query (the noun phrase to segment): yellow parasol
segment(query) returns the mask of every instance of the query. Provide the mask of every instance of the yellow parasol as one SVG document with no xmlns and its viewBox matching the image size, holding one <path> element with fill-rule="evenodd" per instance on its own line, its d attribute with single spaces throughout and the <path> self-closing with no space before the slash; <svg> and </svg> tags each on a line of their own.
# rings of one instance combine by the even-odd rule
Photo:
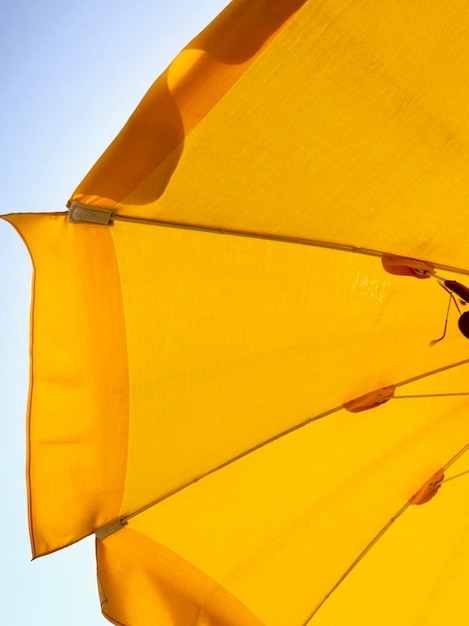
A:
<svg viewBox="0 0 469 626">
<path fill-rule="evenodd" d="M 464 91 L 469 75 L 469 9 L 457 0 L 429 3 L 235 0 L 204 32 L 193 40 L 153 85 L 120 134 L 73 193 L 66 213 L 6 216 L 28 245 L 34 266 L 28 442 L 29 517 L 33 556 L 44 555 L 96 532 L 99 592 L 104 615 L 115 624 L 173 626 L 321 626 L 343 624 L 462 625 L 468 614 L 469 447 L 468 408 L 469 347 L 463 307 L 469 300 L 469 249 L 465 232 L 467 218 L 469 105 Z"/>
</svg>

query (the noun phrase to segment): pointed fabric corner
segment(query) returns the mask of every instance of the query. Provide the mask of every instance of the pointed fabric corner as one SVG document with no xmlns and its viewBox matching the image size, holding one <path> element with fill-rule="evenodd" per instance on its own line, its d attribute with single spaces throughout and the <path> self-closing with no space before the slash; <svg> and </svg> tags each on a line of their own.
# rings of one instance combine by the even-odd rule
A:
<svg viewBox="0 0 469 626">
<path fill-rule="evenodd" d="M 31 316 L 30 385 L 27 422 L 28 430 L 28 494 L 30 529 L 33 556 L 39 556 L 76 541 L 118 516 L 123 491 L 126 466 L 128 419 L 128 370 L 122 296 L 115 252 L 109 229 L 83 225 L 76 229 L 68 222 L 66 214 L 17 214 L 5 218 L 18 230 L 30 252 L 34 269 Z"/>
</svg>

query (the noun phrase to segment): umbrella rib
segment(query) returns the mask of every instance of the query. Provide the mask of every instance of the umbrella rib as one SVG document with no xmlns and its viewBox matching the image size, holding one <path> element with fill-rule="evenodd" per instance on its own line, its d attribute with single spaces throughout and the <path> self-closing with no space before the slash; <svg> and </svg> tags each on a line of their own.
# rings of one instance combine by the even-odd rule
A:
<svg viewBox="0 0 469 626">
<path fill-rule="evenodd" d="M 311 239 L 302 237 L 265 233 L 239 229 L 200 225 L 149 219 L 134 217 L 121 214 L 112 214 L 112 221 L 118 221 L 124 223 L 131 223 L 168 228 L 172 228 L 216 234 L 258 239 L 283 243 L 301 245 L 335 250 L 377 257 L 381 258 L 382 256 L 391 253 L 372 249 L 344 244 Z M 468 276 L 469 270 L 452 266 L 440 264 L 430 260 L 425 260 L 436 268 Z"/>
<path fill-rule="evenodd" d="M 455 392 L 451 393 L 441 393 L 425 394 L 405 395 L 393 396 L 390 398 L 391 400 L 400 399 L 410 399 L 427 398 L 444 397 L 465 396 L 469 396 L 469 392 Z"/>
<path fill-rule="evenodd" d="M 458 452 L 442 467 L 443 471 L 445 471 L 459 459 L 463 454 L 469 450 L 469 443 L 468 443 Z"/>
<path fill-rule="evenodd" d="M 442 484 L 453 480 L 469 474 L 469 470 L 466 470 L 457 474 L 444 479 L 442 482 Z"/>
<path fill-rule="evenodd" d="M 308 626 L 308 625 L 326 601 L 337 589 L 348 576 L 375 545 L 392 525 L 410 506 L 412 502 L 408 501 L 385 525 L 373 538 L 362 551 L 336 582 L 316 607 L 313 612 L 302 626 Z M 457 461 L 463 454 L 469 450 L 469 443 L 467 443 L 441 468 L 444 471 Z M 448 478 L 441 481 L 438 486 L 453 479 L 469 473 L 469 469 L 457 475 Z"/>
<path fill-rule="evenodd" d="M 395 388 L 400 387 L 433 375 L 464 365 L 469 363 L 469 359 L 465 359 L 460 361 L 455 362 L 427 372 L 424 372 L 416 376 L 409 378 L 394 384 Z"/>
</svg>

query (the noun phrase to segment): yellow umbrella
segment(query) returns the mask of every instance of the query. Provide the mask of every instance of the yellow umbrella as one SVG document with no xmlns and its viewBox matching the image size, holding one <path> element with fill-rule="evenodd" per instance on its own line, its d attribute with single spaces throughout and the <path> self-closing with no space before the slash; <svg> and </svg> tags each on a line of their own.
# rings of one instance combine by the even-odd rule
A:
<svg viewBox="0 0 469 626">
<path fill-rule="evenodd" d="M 28 413 L 28 476 L 30 528 L 33 556 L 45 555 L 96 531 L 99 588 L 104 615 L 115 624 L 173 626 L 321 626 L 343 624 L 462 625 L 468 618 L 469 438 L 467 411 L 469 348 L 463 308 L 469 297 L 469 249 L 467 235 L 469 105 L 465 94 L 469 71 L 469 8 L 458 0 L 428 3 L 236 0 L 200 35 L 187 46 L 149 90 L 128 123 L 71 196 L 67 213 L 6 216 L 30 249 L 35 271 L 32 318 L 31 379 Z"/>
</svg>

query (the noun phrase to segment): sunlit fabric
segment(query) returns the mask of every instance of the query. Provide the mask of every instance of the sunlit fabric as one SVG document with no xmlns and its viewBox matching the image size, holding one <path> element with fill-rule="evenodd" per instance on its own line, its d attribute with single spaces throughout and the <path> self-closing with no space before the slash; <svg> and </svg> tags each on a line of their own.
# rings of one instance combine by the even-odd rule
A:
<svg viewBox="0 0 469 626">
<path fill-rule="evenodd" d="M 469 515 L 469 344 L 456 323 L 466 304 L 440 287 L 442 277 L 469 285 L 468 217 L 469 107 L 465 92 L 469 76 L 469 9 L 461 2 L 422 4 L 383 2 L 276 2 L 245 0 L 235 2 L 181 53 L 148 93 L 124 129 L 71 196 L 68 213 L 6 216 L 24 238 L 34 262 L 28 443 L 29 516 L 33 555 L 40 556 L 97 531 L 98 580 L 103 614 L 116 624 L 147 626 L 335 626 L 339 624 L 460 625 L 468 615 Z M 429 264 L 425 279 L 391 273 L 383 266 L 382 254 L 409 257 L 410 275 Z M 394 389 L 367 406 L 351 400 L 392 385 Z"/>
<path fill-rule="evenodd" d="M 63 214 L 17 215 L 6 217 L 21 232 L 34 262 L 33 304 L 31 314 L 31 377 L 28 413 L 28 500 L 33 556 L 38 556 L 73 542 L 91 532 L 93 527 L 103 525 L 118 515 L 124 487 L 126 468 L 128 417 L 128 370 L 122 299 L 114 249 L 109 229 L 91 227 L 71 228 Z"/>
<path fill-rule="evenodd" d="M 288 14 L 303 4 L 259 55 L 238 70 L 233 84 L 223 82 L 224 96 L 216 89 L 214 75 L 236 72 L 234 52 L 218 52 L 228 24 L 223 19 L 185 49 L 152 88 L 124 130 L 70 198 L 85 204 L 114 208 L 121 214 L 168 221 L 287 235 L 372 249 L 468 268 L 469 250 L 462 235 L 467 226 L 469 110 L 466 88 L 469 63 L 469 10 L 464 2 L 399 3 L 393 0 L 352 2 L 253 2 L 243 1 L 231 8 L 235 22 L 258 7 L 262 15 L 249 23 L 255 31 L 271 12 Z M 135 140 L 140 159 L 150 138 L 163 153 L 155 165 L 148 154 L 144 169 L 135 174 L 136 161 L 127 144 Z M 180 135 L 168 143 L 173 110 L 181 117 L 188 107 L 207 107 L 190 123 L 180 120 Z M 243 48 L 247 33 L 226 43 Z M 135 176 L 123 189 L 125 177 Z M 210 97 L 214 92 L 219 100 L 215 103 Z"/>
</svg>

